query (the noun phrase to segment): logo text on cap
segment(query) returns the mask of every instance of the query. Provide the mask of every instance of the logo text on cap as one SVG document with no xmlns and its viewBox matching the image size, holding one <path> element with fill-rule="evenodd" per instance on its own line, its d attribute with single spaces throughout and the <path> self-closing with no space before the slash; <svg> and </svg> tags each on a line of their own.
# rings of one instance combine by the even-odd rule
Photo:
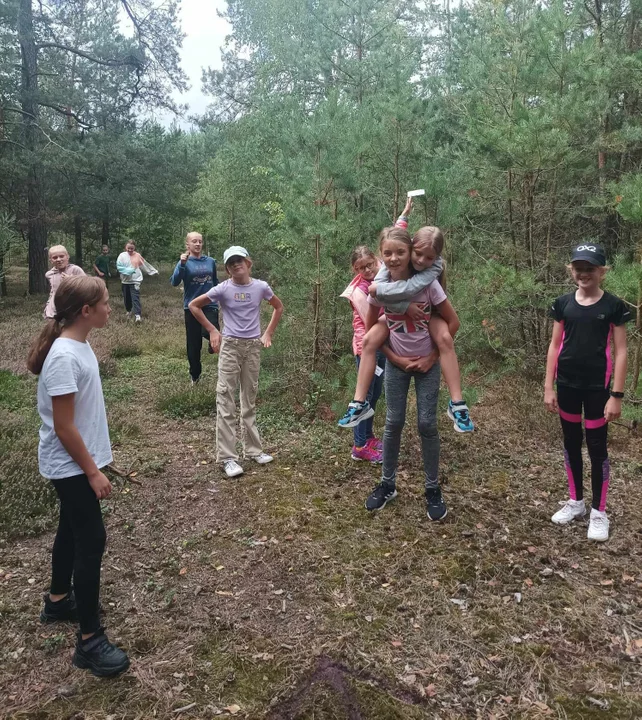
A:
<svg viewBox="0 0 642 720">
<path fill-rule="evenodd" d="M 596 248 L 595 246 L 587 245 L 580 245 L 582 246 L 578 246 L 576 250 L 579 251 L 587 251 L 596 252 Z"/>
</svg>

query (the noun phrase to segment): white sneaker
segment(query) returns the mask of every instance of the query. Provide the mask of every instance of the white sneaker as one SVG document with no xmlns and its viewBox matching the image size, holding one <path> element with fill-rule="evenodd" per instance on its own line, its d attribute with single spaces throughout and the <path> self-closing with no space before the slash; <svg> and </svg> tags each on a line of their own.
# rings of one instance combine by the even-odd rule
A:
<svg viewBox="0 0 642 720">
<path fill-rule="evenodd" d="M 274 458 L 270 455 L 263 452 L 258 455 L 251 458 L 259 464 L 263 465 L 272 462 Z"/>
<path fill-rule="evenodd" d="M 223 465 L 225 474 L 230 478 L 236 477 L 242 475 L 244 472 L 243 468 L 234 460 L 226 460 Z"/>
<path fill-rule="evenodd" d="M 142 320 L 141 315 L 137 315 L 139 314 L 135 315 L 135 322 L 140 323 Z"/>
<path fill-rule="evenodd" d="M 589 540 L 594 540 L 600 542 L 607 541 L 609 536 L 609 521 L 605 513 L 591 508 L 591 510 L 589 526 L 587 536 Z"/>
<path fill-rule="evenodd" d="M 564 525 L 569 523 L 576 519 L 582 518 L 586 513 L 585 505 L 583 500 L 575 500 L 569 499 L 562 508 L 553 515 L 551 519 L 554 524 Z"/>
<path fill-rule="evenodd" d="M 131 317 L 131 311 L 126 311 L 125 313 L 125 317 L 128 319 L 132 318 Z"/>
</svg>

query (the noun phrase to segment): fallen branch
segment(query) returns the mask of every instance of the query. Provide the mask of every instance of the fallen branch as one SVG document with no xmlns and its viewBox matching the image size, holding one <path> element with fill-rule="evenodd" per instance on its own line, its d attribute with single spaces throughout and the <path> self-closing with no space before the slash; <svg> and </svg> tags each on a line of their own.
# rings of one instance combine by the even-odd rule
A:
<svg viewBox="0 0 642 720">
<path fill-rule="evenodd" d="M 141 481 L 137 480 L 132 476 L 136 474 L 130 471 L 124 471 L 118 468 L 115 465 L 111 464 L 107 466 L 107 469 L 114 473 L 116 475 L 125 479 L 125 480 L 137 485 L 142 486 L 143 484 Z"/>
</svg>

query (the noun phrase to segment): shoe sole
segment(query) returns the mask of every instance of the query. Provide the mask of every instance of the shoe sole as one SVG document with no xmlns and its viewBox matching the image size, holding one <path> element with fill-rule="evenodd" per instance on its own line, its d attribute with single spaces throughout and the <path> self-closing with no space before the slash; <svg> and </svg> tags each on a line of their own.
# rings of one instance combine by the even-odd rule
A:
<svg viewBox="0 0 642 720">
<path fill-rule="evenodd" d="M 591 541 L 598 542 L 604 542 L 608 541 L 609 537 L 600 538 L 592 537 L 587 534 L 587 539 Z"/>
<path fill-rule="evenodd" d="M 449 418 L 453 423 L 454 430 L 459 433 L 464 434 L 470 433 L 474 432 L 474 427 L 469 430 L 463 430 L 458 426 L 453 414 L 449 408 L 447 414 Z"/>
<path fill-rule="evenodd" d="M 372 408 L 370 408 L 361 415 L 360 415 L 358 419 L 350 421 L 349 423 L 345 424 L 338 423 L 338 426 L 342 428 L 352 428 L 357 426 L 357 425 L 373 416 L 375 412 Z"/>
<path fill-rule="evenodd" d="M 427 516 L 430 521 L 437 522 L 443 520 L 448 514 L 448 512 L 447 507 L 444 513 L 441 517 L 437 518 L 432 518 L 429 514 L 427 511 Z"/>
<path fill-rule="evenodd" d="M 224 470 L 226 477 L 231 478 L 238 477 L 244 474 L 244 470 L 242 470 L 239 472 L 228 473 L 228 472 Z"/>
<path fill-rule="evenodd" d="M 96 666 L 92 663 L 75 654 L 73 655 L 72 662 L 73 666 L 80 669 L 89 669 L 93 675 L 99 677 L 114 677 L 120 674 L 129 668 L 130 664 L 129 658 L 127 658 L 126 662 L 116 668 L 113 668 L 108 671 Z"/>
<path fill-rule="evenodd" d="M 378 508 L 369 509 L 367 506 L 367 500 L 366 502 L 365 507 L 368 512 L 377 512 L 385 508 L 386 505 L 397 497 L 397 491 L 395 490 L 393 494 L 388 498 L 384 501 L 383 505 L 382 505 Z"/>
<path fill-rule="evenodd" d="M 46 624 L 51 624 L 60 622 L 74 624 L 78 623 L 78 617 L 72 618 L 67 617 L 63 618 L 55 617 L 47 615 L 42 611 L 39 618 L 41 623 Z"/>
<path fill-rule="evenodd" d="M 375 465 L 383 464 L 383 460 L 368 460 L 364 458 L 356 457 L 353 455 L 351 455 L 351 459 L 355 461 L 359 461 L 368 462 Z"/>
<path fill-rule="evenodd" d="M 551 522 L 559 526 L 563 526 L 571 524 L 574 520 L 583 520 L 586 516 L 586 512 L 582 514 L 573 516 L 570 520 L 561 521 L 551 518 Z"/>
</svg>

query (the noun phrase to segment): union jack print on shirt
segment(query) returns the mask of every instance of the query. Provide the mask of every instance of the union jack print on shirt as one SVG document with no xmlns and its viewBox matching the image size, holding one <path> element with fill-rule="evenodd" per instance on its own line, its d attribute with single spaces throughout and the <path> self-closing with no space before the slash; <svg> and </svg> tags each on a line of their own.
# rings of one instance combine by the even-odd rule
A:
<svg viewBox="0 0 642 720">
<path fill-rule="evenodd" d="M 401 315 L 397 314 L 390 314 L 386 313 L 387 324 L 390 332 L 403 333 L 413 333 L 422 331 L 428 331 L 429 327 L 429 323 L 431 316 L 431 302 L 426 302 L 421 306 L 425 317 L 419 321 L 415 321 L 405 314 Z"/>
</svg>

